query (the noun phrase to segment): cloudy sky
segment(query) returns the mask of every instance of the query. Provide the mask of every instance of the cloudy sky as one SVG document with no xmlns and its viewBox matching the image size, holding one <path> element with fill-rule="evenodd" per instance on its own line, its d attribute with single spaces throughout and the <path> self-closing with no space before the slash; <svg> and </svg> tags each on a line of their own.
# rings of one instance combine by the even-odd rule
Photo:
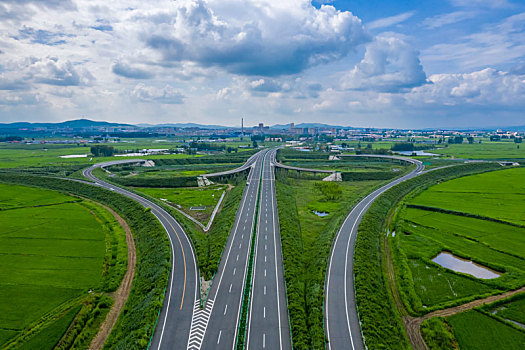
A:
<svg viewBox="0 0 525 350">
<path fill-rule="evenodd" d="M 27 121 L 60 121 L 84 117 L 96 120 L 136 123 L 160 123 L 193 122 L 208 124 L 239 125 L 241 116 L 249 126 L 258 123 L 318 122 L 352 126 L 389 127 L 448 127 L 525 125 L 525 3 L 521 0 L 446 0 L 442 1 L 340 0 L 147 0 L 0 0 L 0 122 Z"/>
</svg>

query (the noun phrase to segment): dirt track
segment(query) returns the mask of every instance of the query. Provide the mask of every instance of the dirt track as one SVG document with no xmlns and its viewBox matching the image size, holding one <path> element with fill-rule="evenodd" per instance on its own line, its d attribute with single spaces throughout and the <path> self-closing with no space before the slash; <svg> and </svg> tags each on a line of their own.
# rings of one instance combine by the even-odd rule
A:
<svg viewBox="0 0 525 350">
<path fill-rule="evenodd" d="M 128 298 L 133 280 L 136 262 L 136 254 L 133 236 L 127 223 L 114 211 L 108 207 L 104 206 L 105 209 L 112 213 L 126 232 L 126 238 L 128 250 L 128 260 L 127 269 L 120 286 L 117 291 L 112 294 L 114 301 L 114 305 L 108 313 L 97 334 L 92 341 L 88 349 L 96 350 L 101 349 L 106 341 L 114 326 Z"/>
</svg>

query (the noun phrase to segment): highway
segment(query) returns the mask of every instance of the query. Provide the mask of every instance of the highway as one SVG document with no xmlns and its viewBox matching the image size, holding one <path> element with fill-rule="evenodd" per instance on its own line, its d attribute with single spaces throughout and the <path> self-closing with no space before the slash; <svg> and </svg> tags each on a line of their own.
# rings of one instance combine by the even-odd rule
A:
<svg viewBox="0 0 525 350">
<path fill-rule="evenodd" d="M 347 349 L 354 350 L 361 350 L 365 349 L 363 342 L 354 296 L 353 264 L 354 256 L 354 247 L 359 224 L 364 214 L 376 198 L 390 188 L 402 182 L 419 175 L 423 171 L 424 167 L 420 161 L 409 158 L 401 158 L 416 165 L 416 168 L 406 175 L 391 182 L 374 191 L 358 203 L 348 215 L 338 232 L 331 252 L 325 285 L 325 330 L 328 341 L 326 346 L 331 350 Z M 393 157 L 383 156 L 380 158 L 389 158 L 398 159 L 401 157 Z"/>
<path fill-rule="evenodd" d="M 196 261 L 192 246 L 186 234 L 174 218 L 158 205 L 134 193 L 96 178 L 92 172 L 96 168 L 119 164 L 142 162 L 142 160 L 122 160 L 112 162 L 98 163 L 83 171 L 84 176 L 104 188 L 119 193 L 136 201 L 147 208 L 151 208 L 151 212 L 156 216 L 166 230 L 170 241 L 172 254 L 172 264 L 166 291 L 166 295 L 151 344 L 149 349 L 185 349 L 187 345 L 191 322 L 195 306 L 200 304 L 199 277 Z"/>
<path fill-rule="evenodd" d="M 212 285 L 210 289 L 201 321 L 204 326 L 204 335 L 199 344 L 198 339 L 187 348 L 196 349 L 225 349 L 230 350 L 235 347 L 237 332 L 240 320 L 242 301 L 248 267 L 248 263 L 251 246 L 251 238 L 255 223 L 256 206 L 264 155 L 268 151 L 264 150 L 254 156 L 247 182 L 236 217 L 232 231 L 229 237 L 219 265 L 218 271 L 214 277 Z"/>
<path fill-rule="evenodd" d="M 252 280 L 252 291 L 247 324 L 246 349 L 291 349 L 291 343 L 286 293 L 285 288 L 280 235 L 275 187 L 274 166 L 276 149 L 272 149 L 265 155 L 263 166 L 259 212 L 256 237 L 254 261 Z"/>
</svg>

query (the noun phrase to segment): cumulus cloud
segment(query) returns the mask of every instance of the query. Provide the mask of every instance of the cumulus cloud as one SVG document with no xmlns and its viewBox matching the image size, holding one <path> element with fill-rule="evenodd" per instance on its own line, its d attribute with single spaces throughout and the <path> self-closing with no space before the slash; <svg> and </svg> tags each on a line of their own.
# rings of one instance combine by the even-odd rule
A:
<svg viewBox="0 0 525 350">
<path fill-rule="evenodd" d="M 167 85 L 162 89 L 152 86 L 147 86 L 142 83 L 138 83 L 135 87 L 131 93 L 131 95 L 143 102 L 157 102 L 163 104 L 180 104 L 184 103 L 184 95 L 179 91 L 172 87 L 173 86 Z"/>
<path fill-rule="evenodd" d="M 136 79 L 148 79 L 153 78 L 154 74 L 148 70 L 139 68 L 140 67 L 133 66 L 125 62 L 118 62 L 113 65 L 112 69 L 113 73 L 127 78 Z"/>
<path fill-rule="evenodd" d="M 86 69 L 82 68 L 78 71 L 70 61 L 64 61 L 54 57 L 41 58 L 43 59 L 31 58 L 30 60 L 30 64 L 27 69 L 34 82 L 51 85 L 64 86 L 75 86 L 88 85 L 95 79 Z"/>
<path fill-rule="evenodd" d="M 504 106 L 508 107 L 515 106 L 525 106 L 525 75 L 518 75 L 496 70 L 491 68 L 487 68 L 482 70 L 463 74 L 436 74 L 429 77 L 430 84 L 413 89 L 405 98 L 411 104 L 437 104 L 450 106 L 459 105 L 466 105 Z"/>
<path fill-rule="evenodd" d="M 426 76 L 424 72 L 418 56 L 418 52 L 401 37 L 391 34 L 383 34 L 376 37 L 374 41 L 367 45 L 365 55 L 362 61 L 355 66 L 347 75 L 342 78 L 342 85 L 344 89 L 367 90 L 373 90 L 387 92 L 396 92 L 424 84 L 426 81 Z"/>
<path fill-rule="evenodd" d="M 180 0 L 173 3 L 168 9 L 155 11 L 135 19 L 144 23 L 142 37 L 147 46 L 160 53 L 164 61 L 189 61 L 196 62 L 203 66 L 218 66 L 236 74 L 271 76 L 298 73 L 311 66 L 341 58 L 369 39 L 359 19 L 350 12 L 337 10 L 332 6 L 324 5 L 317 9 L 310 2 L 302 0 L 283 0 L 279 2 L 262 0 L 247 2 L 243 0 L 217 0 L 208 2 L 201 0 Z M 232 11 L 221 11 L 221 8 L 235 9 Z"/>
</svg>

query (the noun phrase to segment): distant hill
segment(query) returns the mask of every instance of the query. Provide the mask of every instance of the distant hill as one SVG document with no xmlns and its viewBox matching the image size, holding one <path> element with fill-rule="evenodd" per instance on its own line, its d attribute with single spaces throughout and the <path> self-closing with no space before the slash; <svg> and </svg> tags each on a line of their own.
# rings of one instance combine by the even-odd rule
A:
<svg viewBox="0 0 525 350">
<path fill-rule="evenodd" d="M 67 127 L 72 128 L 78 128 L 101 127 L 119 127 L 134 126 L 130 124 L 124 124 L 107 122 L 103 121 L 95 121 L 87 119 L 79 119 L 77 120 L 73 120 L 57 123 L 32 123 L 26 122 L 4 123 L 0 123 L 0 129 L 9 129 L 32 128 L 63 128 Z"/>
</svg>

